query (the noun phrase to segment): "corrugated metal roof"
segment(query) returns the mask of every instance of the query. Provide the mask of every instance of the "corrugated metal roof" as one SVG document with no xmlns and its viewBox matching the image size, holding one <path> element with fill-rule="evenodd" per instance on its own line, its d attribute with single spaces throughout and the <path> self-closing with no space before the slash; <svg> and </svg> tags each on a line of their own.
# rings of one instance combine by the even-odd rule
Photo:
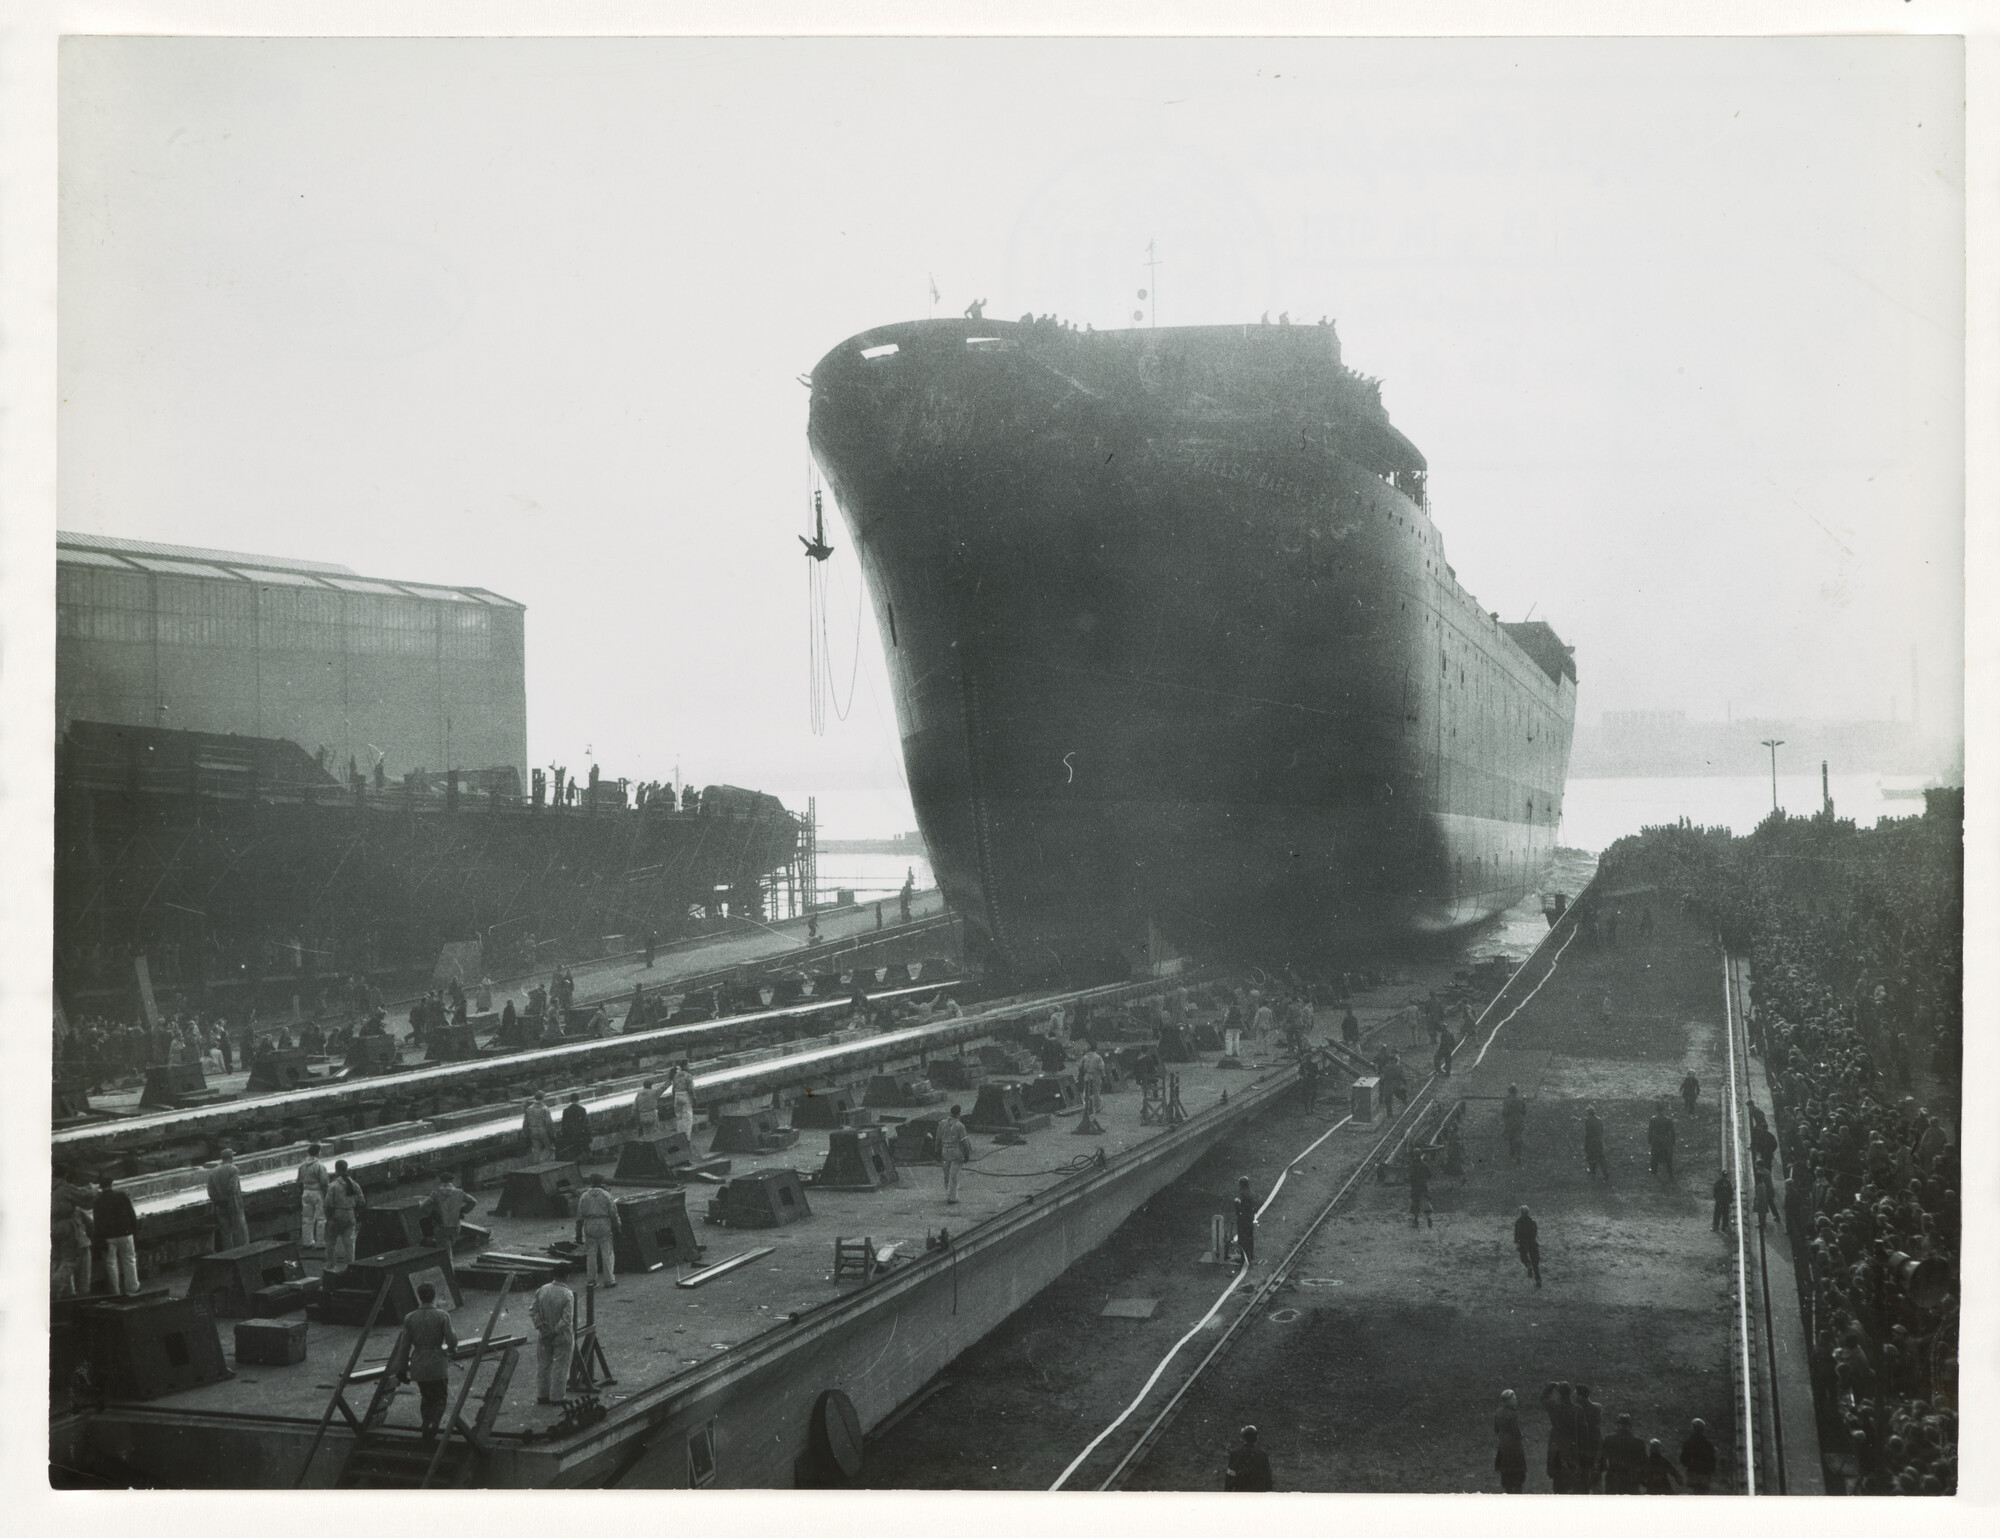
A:
<svg viewBox="0 0 2000 1538">
<path fill-rule="evenodd" d="M 152 556 L 212 561 L 280 570 L 358 576 L 350 567 L 340 564 L 193 547 L 101 535 L 57 531 L 58 548 L 71 547 L 139 556 Z"/>
<path fill-rule="evenodd" d="M 415 597 L 437 601 L 474 602 L 490 606 L 525 609 L 525 605 L 477 586 L 455 587 L 366 577 L 343 565 L 189 547 L 99 535 L 57 531 L 57 561 L 116 567 L 135 572 L 153 571 L 235 581 L 270 582 L 332 590 Z"/>
</svg>

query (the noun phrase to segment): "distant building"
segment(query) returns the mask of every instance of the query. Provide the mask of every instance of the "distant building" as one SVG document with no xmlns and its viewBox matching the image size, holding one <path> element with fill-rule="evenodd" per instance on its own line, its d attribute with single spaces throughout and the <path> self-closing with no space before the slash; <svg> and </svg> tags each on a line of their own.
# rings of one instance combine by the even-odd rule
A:
<svg viewBox="0 0 2000 1538">
<path fill-rule="evenodd" d="M 1927 773 L 1941 768 L 1950 752 L 1947 744 L 1921 738 L 1908 722 L 1740 718 L 1720 722 L 1691 719 L 1681 710 L 1605 711 L 1593 721 L 1579 720 L 1569 770 L 1574 777 L 1725 776 L 1767 773 L 1770 760 L 1763 739 L 1783 739 L 1777 760 L 1778 773 L 1816 774 L 1821 760 L 1829 761 L 1833 773 Z"/>
<path fill-rule="evenodd" d="M 521 784 L 526 779 L 524 605 L 486 590 L 364 577 L 345 566 L 81 534 L 57 534 L 57 732 L 78 720 L 291 740 L 343 779 L 350 765 L 371 777 L 379 752 L 386 777 L 396 780 L 413 769 L 513 769 Z"/>
</svg>

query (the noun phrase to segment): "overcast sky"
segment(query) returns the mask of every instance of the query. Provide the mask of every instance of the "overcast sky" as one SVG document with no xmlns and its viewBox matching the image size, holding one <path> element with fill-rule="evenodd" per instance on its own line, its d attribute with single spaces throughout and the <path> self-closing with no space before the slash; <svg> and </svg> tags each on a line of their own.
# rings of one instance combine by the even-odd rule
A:
<svg viewBox="0 0 2000 1538">
<path fill-rule="evenodd" d="M 1162 324 L 1334 317 L 1350 364 L 1381 379 L 1391 417 L 1429 458 L 1435 515 L 1462 583 L 1504 618 L 1545 617 L 1576 647 L 1582 716 L 1620 709 L 1877 718 L 1908 709 L 1913 646 L 1930 727 L 1960 694 L 1963 322 L 1961 49 L 1953 39 L 1819 41 L 1003 42 L 67 40 L 62 63 L 60 524 L 71 529 L 339 561 L 371 574 L 484 585 L 528 605 L 529 757 L 646 779 L 685 775 L 818 797 L 830 834 L 913 827 L 874 620 L 863 616 L 852 707 L 819 738 L 808 729 L 805 374 L 835 342 L 880 323 L 965 306 L 1127 324 L 1153 241 Z M 840 706 L 854 653 L 860 573 L 837 527 L 830 621 Z"/>
</svg>

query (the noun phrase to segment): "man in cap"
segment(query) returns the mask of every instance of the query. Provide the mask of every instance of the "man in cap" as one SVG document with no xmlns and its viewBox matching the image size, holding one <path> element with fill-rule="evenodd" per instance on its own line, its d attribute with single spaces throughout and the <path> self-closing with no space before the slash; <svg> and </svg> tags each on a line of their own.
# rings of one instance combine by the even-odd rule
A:
<svg viewBox="0 0 2000 1538">
<path fill-rule="evenodd" d="M 1677 1139 L 1677 1128 L 1667 1109 L 1666 1103 L 1662 1101 L 1658 1105 L 1655 1113 L 1648 1123 L 1647 1136 L 1649 1151 L 1649 1173 L 1658 1174 L 1663 1168 L 1670 1180 L 1674 1178 L 1674 1152 Z"/>
<path fill-rule="evenodd" d="M 635 1095 L 634 1106 L 641 1137 L 651 1137 L 657 1135 L 659 1128 L 659 1112 L 660 1090 L 653 1078 L 647 1077 Z"/>
<path fill-rule="evenodd" d="M 1620 1413 L 1616 1418 L 1616 1429 L 1604 1439 L 1601 1456 L 1605 1494 L 1624 1495 L 1641 1493 L 1641 1474 L 1646 1460 L 1646 1445 L 1632 1431 L 1632 1417 L 1630 1413 Z"/>
<path fill-rule="evenodd" d="M 425 1199 L 419 1212 L 434 1223 L 435 1240 L 445 1251 L 447 1269 L 455 1276 L 455 1265 L 452 1258 L 460 1233 L 464 1217 L 477 1208 L 479 1202 L 458 1186 L 451 1169 L 440 1171 L 435 1189 Z"/>
<path fill-rule="evenodd" d="M 591 1175 L 588 1187 L 578 1199 L 574 1237 L 584 1246 L 587 1283 L 594 1285 L 599 1281 L 601 1271 L 605 1288 L 616 1288 L 614 1245 L 617 1213 L 615 1201 L 604 1187 L 604 1176 L 600 1173 Z"/>
<path fill-rule="evenodd" d="M 530 1161 L 537 1164 L 549 1162 L 554 1156 L 554 1124 L 544 1094 L 537 1092 L 531 1099 L 524 1110 L 523 1131 L 529 1145 Z"/>
<path fill-rule="evenodd" d="M 1681 1446 L 1681 1464 L 1685 1474 L 1689 1494 L 1709 1494 L 1717 1464 L 1716 1449 L 1707 1434 L 1705 1422 L 1697 1417 L 1691 1423 L 1690 1431 Z"/>
<path fill-rule="evenodd" d="M 300 1243 L 302 1247 L 323 1248 L 326 1236 L 326 1195 L 331 1181 L 321 1157 L 321 1144 L 315 1141 L 308 1144 L 307 1157 L 297 1171 L 302 1220 Z"/>
<path fill-rule="evenodd" d="M 419 1307 L 405 1316 L 395 1356 L 400 1357 L 399 1370 L 402 1381 L 414 1381 L 420 1390 L 422 1439 L 426 1445 L 434 1442 L 446 1410 L 450 1353 L 458 1344 L 449 1314 L 436 1304 L 436 1288 L 428 1281 L 418 1287 Z"/>
<path fill-rule="evenodd" d="M 1542 1286 L 1538 1237 L 1538 1226 L 1527 1205 L 1522 1205 L 1514 1225 L 1514 1238 L 1519 1258 L 1538 1289 Z"/>
<path fill-rule="evenodd" d="M 562 1113 L 558 1141 L 558 1154 L 563 1159 L 580 1162 L 587 1159 L 590 1153 L 591 1135 L 589 1113 L 582 1103 L 580 1092 L 572 1091 Z"/>
<path fill-rule="evenodd" d="M 672 1086 L 672 1102 L 676 1130 L 691 1142 L 694 1134 L 695 1110 L 692 1089 L 693 1075 L 685 1062 L 673 1069 Z"/>
<path fill-rule="evenodd" d="M 219 1164 L 207 1180 L 207 1195 L 217 1228 L 217 1250 L 228 1250 L 248 1245 L 249 1239 L 240 1174 L 234 1163 L 234 1149 L 226 1146 L 219 1150 Z"/>
<path fill-rule="evenodd" d="M 1101 1096 L 1105 1070 L 1105 1060 L 1096 1048 L 1094 1041 L 1086 1041 L 1086 1050 L 1079 1063 L 1079 1075 L 1083 1092 L 1085 1115 L 1094 1118 L 1102 1108 Z"/>
<path fill-rule="evenodd" d="M 544 1405 L 561 1403 L 566 1395 L 574 1344 L 574 1295 L 561 1278 L 551 1278 L 533 1296 L 529 1309 L 530 1319 L 537 1333 L 537 1403 Z"/>
<path fill-rule="evenodd" d="M 1759 1162 L 1754 1168 L 1754 1209 L 1761 1229 L 1767 1216 L 1782 1231 L 1784 1227 L 1772 1181 L 1771 1165 Z"/>
<path fill-rule="evenodd" d="M 101 1189 L 94 1206 L 93 1225 L 97 1238 L 104 1242 L 106 1275 L 114 1295 L 135 1296 L 139 1289 L 136 1261 L 136 1213 L 128 1195 L 115 1189 L 114 1177 L 108 1172 L 101 1176 Z"/>
<path fill-rule="evenodd" d="M 948 1113 L 938 1124 L 937 1138 L 944 1177 L 947 1204 L 958 1203 L 957 1191 L 960 1173 L 969 1155 L 969 1136 L 967 1128 L 961 1119 L 961 1106 L 953 1103 Z"/>
<path fill-rule="evenodd" d="M 1258 1427 L 1246 1424 L 1241 1431 L 1241 1443 L 1228 1454 L 1224 1485 L 1225 1492 L 1269 1492 L 1273 1487 L 1269 1456 L 1257 1445 Z"/>
<path fill-rule="evenodd" d="M 324 1273 L 336 1277 L 354 1262 L 359 1210 L 366 1204 L 361 1188 L 349 1173 L 348 1161 L 336 1160 L 334 1174 L 328 1186 L 326 1205 L 325 1236 L 327 1254 Z"/>
</svg>

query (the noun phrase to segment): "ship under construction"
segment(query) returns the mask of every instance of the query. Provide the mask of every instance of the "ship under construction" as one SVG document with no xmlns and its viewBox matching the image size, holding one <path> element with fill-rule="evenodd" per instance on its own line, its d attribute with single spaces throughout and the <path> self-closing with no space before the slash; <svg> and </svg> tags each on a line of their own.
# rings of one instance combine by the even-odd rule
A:
<svg viewBox="0 0 2000 1538">
<path fill-rule="evenodd" d="M 1333 326 L 1209 326 L 1083 333 L 1027 318 L 918 321 L 885 326 L 843 341 L 813 368 L 809 442 L 860 552 L 890 670 L 914 806 L 944 892 L 991 956 L 1017 976 L 1153 965 L 1175 951 L 1206 957 L 1294 956 L 1461 928 L 1506 908 L 1535 886 L 1555 845 L 1575 708 L 1572 652 L 1545 622 L 1503 623 L 1459 583 L 1432 517 L 1424 456 L 1388 421 L 1377 382 L 1345 367 Z"/>
</svg>

